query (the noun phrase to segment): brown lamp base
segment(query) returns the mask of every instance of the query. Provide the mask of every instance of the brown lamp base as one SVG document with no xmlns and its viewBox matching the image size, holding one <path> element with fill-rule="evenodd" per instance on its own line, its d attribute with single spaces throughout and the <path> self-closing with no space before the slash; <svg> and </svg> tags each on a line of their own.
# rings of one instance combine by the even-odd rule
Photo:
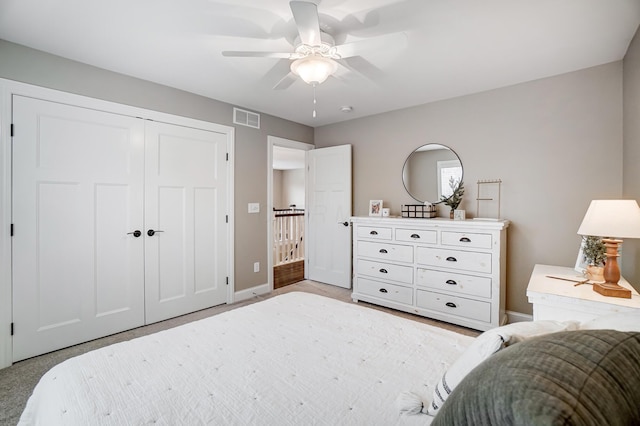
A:
<svg viewBox="0 0 640 426">
<path fill-rule="evenodd" d="M 627 298 L 631 299 L 631 291 L 617 284 L 604 282 L 606 283 L 593 283 L 593 290 L 604 296 L 612 297 Z"/>
</svg>

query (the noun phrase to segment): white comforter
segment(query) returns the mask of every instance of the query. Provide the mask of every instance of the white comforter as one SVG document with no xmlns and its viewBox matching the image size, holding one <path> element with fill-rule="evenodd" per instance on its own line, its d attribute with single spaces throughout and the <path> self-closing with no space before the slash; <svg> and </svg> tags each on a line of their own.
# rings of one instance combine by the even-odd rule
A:
<svg viewBox="0 0 640 426">
<path fill-rule="evenodd" d="M 367 425 L 424 424 L 432 419 L 425 415 L 401 416 L 394 402 L 402 391 L 416 392 L 428 401 L 441 374 L 465 349 L 473 338 L 367 308 L 311 294 L 298 292 L 286 294 L 185 325 L 90 352 L 59 364 L 44 375 L 34 390 L 20 419 L 20 425 L 90 425 L 97 424 L 136 425 L 151 424 L 176 425 L 228 424 L 241 425 Z"/>
</svg>

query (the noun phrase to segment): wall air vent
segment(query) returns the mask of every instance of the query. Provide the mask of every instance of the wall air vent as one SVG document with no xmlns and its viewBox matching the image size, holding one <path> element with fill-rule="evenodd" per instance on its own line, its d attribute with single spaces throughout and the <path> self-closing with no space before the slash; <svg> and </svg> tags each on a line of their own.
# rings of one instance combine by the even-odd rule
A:
<svg viewBox="0 0 640 426">
<path fill-rule="evenodd" d="M 260 115 L 256 113 L 234 107 L 233 112 L 233 123 L 236 124 L 254 128 L 259 129 L 260 127 Z"/>
</svg>

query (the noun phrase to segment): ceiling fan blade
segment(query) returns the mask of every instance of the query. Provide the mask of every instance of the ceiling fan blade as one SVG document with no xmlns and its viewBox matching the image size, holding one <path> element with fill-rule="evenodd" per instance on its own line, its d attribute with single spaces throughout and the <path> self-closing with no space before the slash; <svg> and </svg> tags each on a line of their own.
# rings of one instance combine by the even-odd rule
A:
<svg viewBox="0 0 640 426">
<path fill-rule="evenodd" d="M 344 69 L 348 70 L 350 75 L 357 74 L 360 78 L 364 77 L 369 82 L 375 84 L 384 80 L 385 76 L 384 72 L 368 61 L 365 58 L 358 56 L 353 57 L 341 60 L 340 64 Z"/>
<path fill-rule="evenodd" d="M 301 43 L 311 46 L 321 46 L 321 41 L 319 19 L 317 10 L 317 6 L 313 3 L 302 1 L 291 1 L 290 4 L 291 9 L 300 37 Z"/>
<path fill-rule="evenodd" d="M 297 76 L 291 72 L 290 72 L 284 76 L 273 88 L 275 90 L 282 90 L 286 89 L 292 85 L 297 79 Z"/>
<path fill-rule="evenodd" d="M 279 58 L 290 59 L 292 53 L 274 52 L 252 51 L 222 51 L 222 55 L 226 57 L 256 57 Z"/>
<path fill-rule="evenodd" d="M 404 48 L 407 43 L 407 35 L 403 32 L 399 32 L 357 41 L 336 46 L 337 51 L 341 58 L 347 58 L 355 56 L 360 56 L 369 53 L 384 50 L 398 50 Z"/>
</svg>

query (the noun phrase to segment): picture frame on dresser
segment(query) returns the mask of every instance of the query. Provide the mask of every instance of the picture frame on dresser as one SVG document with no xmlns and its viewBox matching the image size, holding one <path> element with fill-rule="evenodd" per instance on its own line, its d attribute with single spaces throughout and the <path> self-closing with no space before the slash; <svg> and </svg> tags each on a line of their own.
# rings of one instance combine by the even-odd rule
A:
<svg viewBox="0 0 640 426">
<path fill-rule="evenodd" d="M 581 242 L 578 253 L 574 269 L 577 272 L 582 274 L 586 274 L 586 269 L 588 265 L 587 261 L 585 259 L 583 250 L 584 242 Z"/>
<path fill-rule="evenodd" d="M 377 217 L 381 217 L 382 216 L 383 202 L 382 200 L 370 200 L 369 203 L 369 216 Z"/>
</svg>

